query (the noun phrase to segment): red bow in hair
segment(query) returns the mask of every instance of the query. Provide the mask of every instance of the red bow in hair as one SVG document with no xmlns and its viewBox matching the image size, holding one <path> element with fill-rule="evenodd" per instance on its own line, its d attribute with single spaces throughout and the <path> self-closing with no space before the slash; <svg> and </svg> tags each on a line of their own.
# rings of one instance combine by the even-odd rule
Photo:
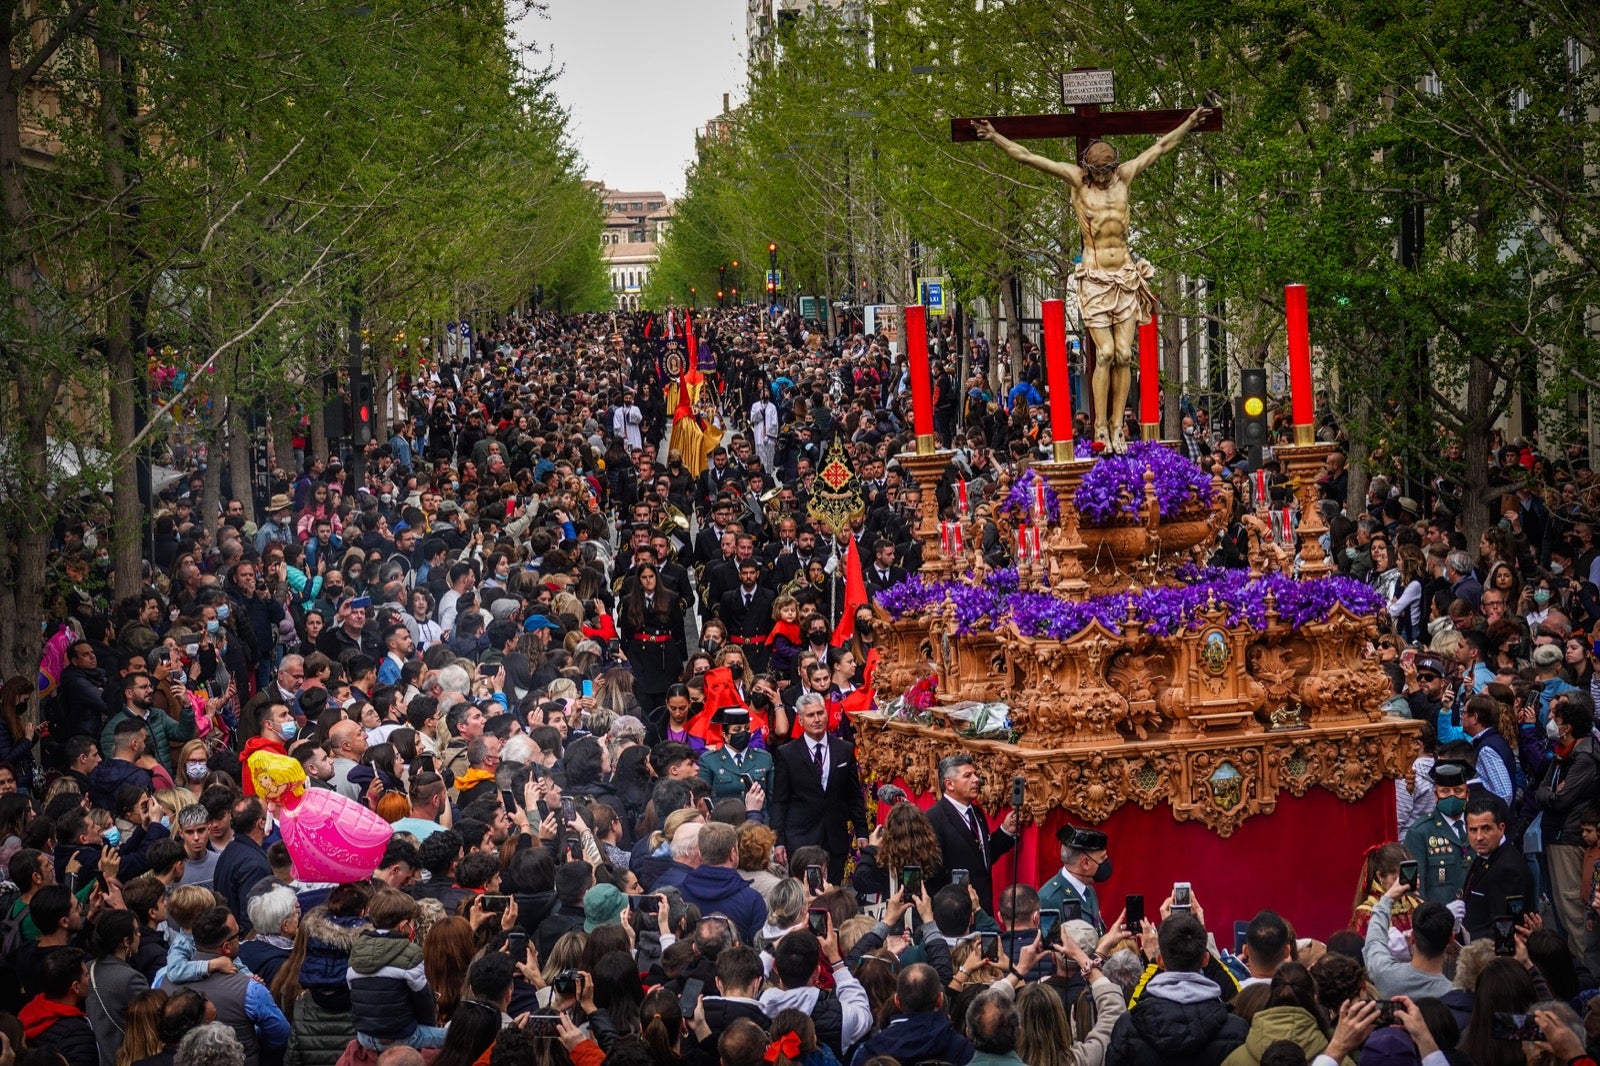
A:
<svg viewBox="0 0 1600 1066">
<path fill-rule="evenodd" d="M 791 1031 L 769 1045 L 764 1055 L 764 1061 L 771 1063 L 776 1062 L 780 1055 L 793 1059 L 800 1054 L 800 1041 L 797 1033 Z"/>
</svg>

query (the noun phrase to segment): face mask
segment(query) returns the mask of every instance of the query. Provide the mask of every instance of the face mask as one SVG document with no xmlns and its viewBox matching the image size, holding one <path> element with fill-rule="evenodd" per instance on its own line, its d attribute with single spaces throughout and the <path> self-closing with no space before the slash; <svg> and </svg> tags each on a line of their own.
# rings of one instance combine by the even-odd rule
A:
<svg viewBox="0 0 1600 1066">
<path fill-rule="evenodd" d="M 726 733 L 726 741 L 727 745 L 737 751 L 742 751 L 746 749 L 750 741 L 751 737 L 748 730 L 736 730 Z"/>
<path fill-rule="evenodd" d="M 1356 548 L 1348 547 L 1344 550 L 1345 558 L 1352 561 L 1356 558 L 1358 553 Z"/>
<path fill-rule="evenodd" d="M 102 839 L 109 845 L 113 847 L 119 846 L 121 839 L 121 832 L 118 827 L 113 826 L 101 832 Z"/>
<path fill-rule="evenodd" d="M 207 633 L 214 636 L 220 631 L 220 621 L 217 619 L 208 620 L 206 624 Z"/>
<path fill-rule="evenodd" d="M 188 780 L 193 781 L 198 781 L 203 780 L 209 771 L 208 763 L 204 762 L 188 762 L 185 766 L 185 773 Z"/>
<path fill-rule="evenodd" d="M 1547 605 L 1551 598 L 1551 591 L 1542 587 L 1534 591 L 1533 595 L 1533 599 L 1536 604 L 1541 607 Z"/>
<path fill-rule="evenodd" d="M 296 721 L 290 720 L 281 724 L 278 729 L 279 734 L 282 739 L 287 742 L 293 741 L 297 735 L 298 727 Z"/>
<path fill-rule="evenodd" d="M 225 621 L 230 617 L 231 609 L 229 605 L 225 603 L 217 606 L 216 611 L 217 617 L 219 621 Z"/>
<path fill-rule="evenodd" d="M 159 821 L 162 826 L 170 831 L 171 825 L 171 816 L 165 814 L 160 817 Z"/>
<path fill-rule="evenodd" d="M 1466 804 L 1466 800 L 1459 797 L 1447 797 L 1439 800 L 1437 804 L 1438 810 L 1447 817 L 1452 818 L 1459 817 L 1464 811 Z"/>
<path fill-rule="evenodd" d="M 1553 741 L 1558 741 L 1560 738 L 1560 725 L 1553 717 L 1547 721 L 1546 728 L 1546 733 L 1548 738 Z"/>
<path fill-rule="evenodd" d="M 198 644 L 186 644 L 183 649 L 185 655 L 192 659 L 198 654 L 199 646 Z"/>
<path fill-rule="evenodd" d="M 1549 569 L 1551 574 L 1558 576 L 1564 573 L 1564 567 L 1562 564 L 1551 562 Z"/>
<path fill-rule="evenodd" d="M 1112 861 L 1108 855 L 1105 860 L 1100 864 L 1093 877 L 1094 883 L 1102 883 L 1110 879 L 1112 875 Z"/>
</svg>

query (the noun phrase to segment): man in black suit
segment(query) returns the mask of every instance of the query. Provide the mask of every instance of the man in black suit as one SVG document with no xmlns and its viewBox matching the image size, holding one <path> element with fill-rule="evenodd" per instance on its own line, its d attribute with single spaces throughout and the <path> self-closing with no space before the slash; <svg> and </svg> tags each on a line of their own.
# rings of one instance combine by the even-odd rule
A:
<svg viewBox="0 0 1600 1066">
<path fill-rule="evenodd" d="M 693 548 L 693 562 L 703 564 L 708 566 L 724 557 L 722 548 L 723 536 L 732 520 L 734 512 L 734 504 L 730 498 L 724 497 L 717 499 L 711 506 L 711 522 L 703 526 L 695 537 Z"/>
<path fill-rule="evenodd" d="M 777 861 L 787 862 L 787 851 L 809 845 L 821 845 L 829 854 L 829 883 L 840 883 L 849 847 L 863 847 L 869 829 L 858 767 L 851 744 L 827 735 L 828 716 L 825 701 L 816 693 L 807 693 L 798 699 L 796 709 L 804 734 L 777 749 L 774 753 L 773 790 L 770 798 L 771 825 L 777 835 Z"/>
<path fill-rule="evenodd" d="M 992 867 L 996 859 L 1015 847 L 1016 811 L 1008 812 L 998 829 L 991 833 L 985 813 L 976 805 L 982 781 L 969 754 L 945 756 L 938 765 L 942 796 L 927 812 L 929 822 L 940 844 L 942 857 L 938 876 L 929 880 L 930 891 L 935 892 L 950 882 L 952 869 L 966 869 L 983 911 L 993 914 Z"/>
<path fill-rule="evenodd" d="M 730 467 L 726 448 L 720 445 L 711 452 L 711 462 L 698 480 L 702 513 L 715 501 L 719 502 L 719 496 L 725 489 L 733 489 L 737 483 L 736 477 L 737 471 Z"/>
<path fill-rule="evenodd" d="M 739 587 L 723 593 L 716 613 L 727 628 L 729 643 L 745 646 L 753 669 L 760 671 L 765 670 L 767 646 L 763 642 L 773 626 L 772 611 L 775 595 L 759 583 L 762 570 L 759 560 L 753 556 L 738 560 Z"/>
<path fill-rule="evenodd" d="M 895 565 L 895 545 L 891 540 L 879 539 L 873 546 L 874 556 L 871 565 L 867 567 L 863 576 L 869 593 L 875 596 L 885 589 L 897 584 L 906 577 L 905 568 Z"/>
<path fill-rule="evenodd" d="M 1475 940 L 1493 936 L 1495 919 L 1511 914 L 1505 903 L 1508 897 L 1521 897 L 1525 907 L 1536 906 L 1537 899 L 1529 870 L 1521 850 L 1504 838 L 1510 811 L 1504 800 L 1492 793 L 1470 800 L 1465 809 L 1465 820 L 1468 842 L 1475 854 L 1466 875 L 1462 895 L 1466 905 L 1462 925 Z"/>
</svg>

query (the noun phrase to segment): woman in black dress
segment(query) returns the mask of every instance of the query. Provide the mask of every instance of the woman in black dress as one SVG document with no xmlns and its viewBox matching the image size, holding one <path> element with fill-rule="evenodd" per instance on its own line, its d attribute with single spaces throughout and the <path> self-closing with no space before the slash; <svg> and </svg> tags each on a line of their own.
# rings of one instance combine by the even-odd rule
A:
<svg viewBox="0 0 1600 1066">
<path fill-rule="evenodd" d="M 682 668 L 686 650 L 683 600 L 661 582 L 656 567 L 646 564 L 638 569 L 635 583 L 622 601 L 620 635 L 622 648 L 634 674 L 634 692 L 642 708 L 653 708 L 663 703 L 666 691 L 675 682 Z"/>
</svg>

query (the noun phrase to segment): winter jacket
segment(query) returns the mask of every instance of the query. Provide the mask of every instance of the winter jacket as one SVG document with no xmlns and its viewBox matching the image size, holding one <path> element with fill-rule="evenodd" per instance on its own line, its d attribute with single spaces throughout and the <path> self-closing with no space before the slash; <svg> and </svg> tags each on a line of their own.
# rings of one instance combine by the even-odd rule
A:
<svg viewBox="0 0 1600 1066">
<path fill-rule="evenodd" d="M 107 706 L 104 695 L 106 676 L 102 669 L 86 670 L 70 664 L 62 671 L 59 688 L 59 718 L 67 734 L 62 739 L 76 735 L 98 736 L 103 723 L 111 712 Z"/>
<path fill-rule="evenodd" d="M 689 872 L 679 889 L 685 901 L 697 905 L 702 915 L 723 914 L 732 921 L 744 942 L 750 942 L 765 923 L 768 911 L 766 901 L 745 880 L 738 871 L 728 867 L 702 865 Z"/>
<path fill-rule="evenodd" d="M 421 948 L 409 939 L 394 933 L 368 929 L 358 936 L 351 951 L 347 980 L 350 990 L 352 1023 L 357 1033 L 385 1040 L 403 1040 L 411 1036 L 419 1025 L 434 1025 L 436 1016 L 435 999 L 425 976 Z"/>
<path fill-rule="evenodd" d="M 1101 975 L 1088 989 L 1093 996 L 1095 1011 L 1095 1020 L 1089 1031 L 1073 1041 L 1072 1052 L 1075 1066 L 1103 1066 L 1107 1061 L 1107 1050 L 1116 1022 L 1127 1010 L 1120 986 Z M 1073 1013 L 1069 1005 L 1069 1016 Z"/>
<path fill-rule="evenodd" d="M 233 839 L 219 854 L 213 876 L 213 887 L 224 896 L 230 909 L 236 916 L 242 933 L 254 930 L 247 917 L 246 901 L 251 890 L 260 880 L 274 876 L 264 847 L 248 836 L 236 833 Z"/>
<path fill-rule="evenodd" d="M 149 988 L 147 979 L 128 963 L 114 956 L 108 956 L 89 963 L 89 987 L 86 998 L 86 1009 L 98 1048 L 100 1066 L 113 1066 L 122 1043 L 127 1024 L 128 1005 Z"/>
<path fill-rule="evenodd" d="M 176 720 L 158 707 L 152 706 L 143 720 L 148 734 L 147 751 L 171 776 L 174 770 L 172 749 L 174 745 L 180 747 L 197 736 L 197 724 L 193 700 L 183 699 L 180 704 Z M 100 733 L 100 745 L 103 757 L 111 758 L 115 726 L 124 718 L 133 717 L 125 707 L 110 716 Z"/>
<path fill-rule="evenodd" d="M 29 1047 L 50 1047 L 60 1052 L 68 1066 L 98 1066 L 100 1060 L 95 1035 L 88 1018 L 80 1008 L 48 1000 L 40 993 L 22 1008 L 18 1017 L 24 1028 L 25 1041 Z"/>
<path fill-rule="evenodd" d="M 852 1062 L 857 1066 L 876 1056 L 885 1055 L 893 1058 L 903 1066 L 915 1066 L 920 1063 L 934 1061 L 967 1064 L 975 1054 L 972 1044 L 956 1030 L 949 1016 L 939 1010 L 893 1017 L 886 1027 L 870 1038 L 857 1050 Z"/>
<path fill-rule="evenodd" d="M 130 960 L 130 964 L 144 976 L 147 982 L 153 981 L 160 970 L 166 964 L 168 949 L 167 943 L 162 933 L 154 927 L 146 925 L 141 927 L 141 934 L 137 951 Z"/>
<path fill-rule="evenodd" d="M 584 915 L 582 906 L 562 906 L 553 914 L 543 920 L 535 930 L 535 941 L 540 959 L 548 958 L 556 943 L 565 933 L 583 929 Z"/>
<path fill-rule="evenodd" d="M 1534 801 L 1545 814 L 1543 828 L 1545 844 L 1566 844 L 1582 846 L 1580 824 L 1583 811 L 1600 796 L 1600 763 L 1600 747 L 1592 735 L 1577 740 L 1565 759 L 1558 755 L 1546 766 L 1542 780 L 1534 793 Z"/>
<path fill-rule="evenodd" d="M 150 791 L 153 787 L 153 779 L 150 772 L 127 760 L 108 757 L 94 767 L 89 776 L 90 787 L 89 796 L 92 805 L 113 812 L 117 810 L 115 799 L 116 793 L 123 785 L 133 784 Z"/>
<path fill-rule="evenodd" d="M 300 986 L 312 995 L 324 1011 L 349 1014 L 349 988 L 347 980 L 350 952 L 361 933 L 372 926 L 365 917 L 342 917 L 330 915 L 325 906 L 318 906 L 307 912 L 301 923 L 307 934 L 307 947 L 300 974 Z"/>
<path fill-rule="evenodd" d="M 290 1039 L 285 1053 L 284 1066 L 336 1066 L 356 1033 L 349 1010 L 328 1009 L 321 1004 L 321 995 L 307 991 L 295 1002 Z"/>
<path fill-rule="evenodd" d="M 873 1024 L 870 1002 L 864 988 L 846 966 L 833 971 L 835 990 L 830 992 L 809 985 L 791 989 L 769 988 L 760 994 L 759 1002 L 769 1018 L 775 1018 L 780 1011 L 791 1008 L 800 1010 L 812 1017 L 819 1043 L 827 1045 L 841 1061 L 845 1061 L 844 1049 L 853 1047 L 867 1035 Z"/>
<path fill-rule="evenodd" d="M 276 946 L 258 938 L 251 938 L 240 943 L 238 957 L 242 961 L 270 987 L 273 983 L 279 971 L 290 955 L 289 949 Z"/>
<path fill-rule="evenodd" d="M 1312 1015 L 1302 1007 L 1282 1006 L 1259 1010 L 1253 1018 L 1244 1044 L 1235 1049 L 1224 1062 L 1224 1066 L 1259 1066 L 1263 1054 L 1272 1043 L 1283 1039 L 1299 1045 L 1305 1052 L 1308 1062 L 1324 1051 L 1328 1041 Z"/>
<path fill-rule="evenodd" d="M 1160 972 L 1150 979 L 1137 1003 L 1115 1023 L 1105 1061 L 1121 1066 L 1218 1066 L 1247 1039 L 1249 1025 L 1229 1011 L 1215 982 L 1199 974 L 1186 972 Z"/>
</svg>

